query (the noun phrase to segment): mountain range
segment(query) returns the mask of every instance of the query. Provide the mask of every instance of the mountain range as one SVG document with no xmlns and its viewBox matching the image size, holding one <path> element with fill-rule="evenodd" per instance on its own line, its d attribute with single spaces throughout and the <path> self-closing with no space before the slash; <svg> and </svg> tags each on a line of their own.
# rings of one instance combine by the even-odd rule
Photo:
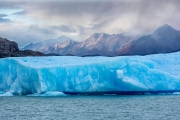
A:
<svg viewBox="0 0 180 120">
<path fill-rule="evenodd" d="M 180 31 L 175 29 L 170 26 L 166 24 L 165 24 L 154 31 L 152 34 L 140 36 L 129 34 L 130 33 L 112 34 L 112 35 L 104 33 L 95 33 L 89 37 L 89 38 L 82 42 L 78 42 L 66 36 L 61 36 L 57 39 L 53 39 L 47 40 L 40 42 L 34 44 L 32 43 L 28 45 L 23 48 L 25 50 L 29 49 L 30 50 L 38 51 L 42 52 L 46 54 L 50 54 L 52 53 L 62 55 L 66 55 L 87 56 L 97 55 L 108 56 L 129 55 L 145 55 L 150 54 L 165 53 L 179 51 L 180 49 Z"/>
</svg>

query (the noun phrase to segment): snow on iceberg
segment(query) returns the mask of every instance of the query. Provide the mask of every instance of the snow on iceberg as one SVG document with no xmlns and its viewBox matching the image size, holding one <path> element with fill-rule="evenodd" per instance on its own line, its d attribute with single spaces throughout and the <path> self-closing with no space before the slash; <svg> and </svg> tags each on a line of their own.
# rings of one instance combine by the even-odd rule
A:
<svg viewBox="0 0 180 120">
<path fill-rule="evenodd" d="M 179 61 L 180 51 L 175 53 L 165 54 L 150 55 L 146 56 L 130 56 L 108 57 L 79 57 L 71 56 L 37 57 L 29 57 L 7 58 L 0 59 L 0 91 L 9 92 L 16 94 L 25 94 L 42 93 L 54 91 L 74 91 L 83 92 L 106 91 L 139 91 L 162 90 L 180 90 L 180 59 Z"/>
</svg>

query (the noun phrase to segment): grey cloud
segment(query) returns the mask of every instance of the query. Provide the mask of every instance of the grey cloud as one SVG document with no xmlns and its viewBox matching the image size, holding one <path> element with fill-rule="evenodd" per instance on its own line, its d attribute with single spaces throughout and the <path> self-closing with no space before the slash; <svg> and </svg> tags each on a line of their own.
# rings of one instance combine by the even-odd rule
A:
<svg viewBox="0 0 180 120">
<path fill-rule="evenodd" d="M 174 22 L 168 19 L 174 19 L 174 17 L 173 15 L 180 12 L 180 1 L 178 0 L 142 0 L 139 5 L 136 13 L 136 17 L 133 19 L 136 19 L 136 21 L 133 26 L 133 29 L 138 31 L 138 30 L 147 32 L 151 32 L 155 30 L 158 27 L 164 24 L 167 24 L 174 25 L 173 27 L 177 27 L 175 28 L 180 29 L 180 26 L 177 22 L 175 26 L 174 24 Z M 180 22 L 180 20 L 177 16 L 175 19 L 179 19 Z"/>
<path fill-rule="evenodd" d="M 65 25 L 61 24 L 63 25 L 56 26 L 52 26 L 49 28 L 54 29 L 64 32 L 73 33 L 77 32 L 77 30 L 73 27 Z"/>
<path fill-rule="evenodd" d="M 34 11 L 42 9 L 43 11 L 44 16 L 48 16 L 48 17 L 52 16 L 56 16 L 63 17 L 68 20 L 70 16 L 75 18 L 73 19 L 77 19 L 74 17 L 82 17 L 82 21 L 86 21 L 87 19 L 82 16 L 85 15 L 89 15 L 93 16 L 93 21 L 91 21 L 92 23 L 98 21 L 102 21 L 106 19 L 110 19 L 113 20 L 108 22 L 114 22 L 117 18 L 121 18 L 122 16 L 126 16 L 127 14 L 131 14 L 135 16 L 134 18 L 128 18 L 130 19 L 134 19 L 134 21 L 132 27 L 138 28 L 138 26 L 143 29 L 145 27 L 150 27 L 151 30 L 153 27 L 157 27 L 156 22 L 160 20 L 162 21 L 159 21 L 163 23 L 162 24 L 167 21 L 165 19 L 161 20 L 162 18 L 157 14 L 164 14 L 165 17 L 167 13 L 162 11 L 166 11 L 168 9 L 167 6 L 170 5 L 178 12 L 180 11 L 180 1 L 178 0 L 127 0 L 129 1 L 121 0 L 114 0 L 110 1 L 106 0 L 106 1 L 101 0 L 97 1 L 82 1 L 78 0 L 80 1 L 54 1 L 38 2 L 34 7 L 33 5 Z M 168 15 L 167 17 L 172 17 Z"/>
<path fill-rule="evenodd" d="M 113 17 L 111 16 L 119 14 L 123 12 L 124 6 L 123 8 L 124 3 L 117 1 L 69 1 L 51 1 L 53 2 L 48 2 L 38 3 L 38 5 L 33 7 L 35 8 L 33 9 L 38 9 L 36 10 L 43 9 L 44 13 L 50 16 L 52 15 L 63 16 L 67 17 L 70 16 L 81 17 L 84 15 L 91 15 L 97 17 L 94 19 L 109 17 Z"/>
<path fill-rule="evenodd" d="M 3 30 L 0 30 L 0 37 L 7 38 L 8 40 L 15 41 L 17 42 L 20 48 L 23 47 L 31 42 L 34 43 L 36 43 L 38 41 L 44 40 L 44 37 L 42 40 L 42 36 L 37 35 L 39 34 L 34 34 L 33 32 L 33 34 L 30 32 L 29 31 L 27 32 L 23 29 L 12 29 L 6 30 L 7 29 Z"/>
<path fill-rule="evenodd" d="M 92 25 L 92 29 L 97 29 L 102 27 L 112 21 L 112 19 L 106 19 L 101 22 L 96 24 L 90 24 L 91 27 Z"/>
<path fill-rule="evenodd" d="M 9 16 L 5 14 L 0 14 L 0 23 L 4 23 L 13 22 L 9 19 L 7 18 L 3 18 Z"/>
<path fill-rule="evenodd" d="M 34 34 L 35 35 L 29 35 L 22 37 L 12 36 L 8 37 L 9 39 L 17 42 L 19 47 L 22 48 L 26 45 L 28 45 L 30 43 L 37 43 L 37 41 L 40 41 L 45 40 L 40 37 Z"/>
<path fill-rule="evenodd" d="M 24 10 L 23 11 L 14 13 L 11 15 L 24 15 L 28 12 Z"/>
<path fill-rule="evenodd" d="M 158 10 L 162 10 L 162 6 L 164 6 L 168 4 L 172 4 L 174 7 L 179 9 L 180 1 L 178 0 L 103 0 L 92 0 L 94 1 L 86 0 L 73 0 L 46 0 L 42 1 L 40 0 L 36 2 L 28 1 L 23 1 L 18 0 L 18 2 L 12 2 L 14 1 L 8 2 L 1 2 L 1 8 L 2 6 L 13 7 L 24 7 L 24 8 L 28 7 L 33 11 L 43 10 L 45 15 L 46 14 L 50 16 L 53 15 L 78 16 L 80 17 L 80 16 L 84 14 L 90 14 L 99 18 L 104 16 L 107 17 L 117 16 L 121 16 L 121 14 L 126 14 L 127 12 L 141 14 L 150 14 L 149 9 L 151 9 L 151 13 L 153 13 Z"/>
<path fill-rule="evenodd" d="M 11 20 L 6 18 L 4 18 L 0 16 L 0 23 L 4 23 L 11 22 Z"/>
<path fill-rule="evenodd" d="M 17 1 L 19 2 L 13 2 L 11 1 L 11 5 L 14 7 L 24 7 L 24 8 L 28 7 L 28 9 L 31 9 L 31 12 L 42 11 L 42 17 L 43 15 L 48 17 L 56 15 L 57 16 L 65 16 L 68 20 L 69 16 L 72 16 L 77 17 L 81 17 L 84 15 L 91 15 L 94 17 L 94 21 L 111 18 L 117 19 L 116 18 L 128 13 L 133 14 L 135 14 L 138 19 L 139 20 L 144 19 L 146 17 L 147 19 L 152 18 L 157 16 L 156 12 L 158 11 L 162 11 L 162 14 L 164 9 L 166 9 L 166 6 L 170 4 L 178 11 L 180 10 L 180 1 L 178 0 L 103 0 L 92 0 L 94 1 L 86 0 L 87 1 L 79 0 L 73 0 L 75 1 L 69 0 L 46 0 L 44 1 L 40 0 L 36 2 L 28 1 L 25 2 L 21 0 Z M 6 6 L 10 5 L 10 2 L 4 2 L 4 4 L 6 3 Z M 82 18 L 82 20 L 87 20 L 84 18 Z"/>
<path fill-rule="evenodd" d="M 29 29 L 27 29 L 33 32 L 37 32 L 41 34 L 46 34 L 47 35 L 48 34 L 53 35 L 55 33 L 51 30 L 46 28 L 41 28 L 37 25 L 33 25 L 29 26 Z"/>
<path fill-rule="evenodd" d="M 32 2 L 32 0 L 0 0 L 0 8 L 12 8 L 10 9 L 15 8 L 20 8 L 18 7 L 22 5 L 25 6 L 30 5 L 28 4 Z"/>
<path fill-rule="evenodd" d="M 0 14 L 0 18 L 3 17 L 9 16 L 5 14 Z"/>
</svg>

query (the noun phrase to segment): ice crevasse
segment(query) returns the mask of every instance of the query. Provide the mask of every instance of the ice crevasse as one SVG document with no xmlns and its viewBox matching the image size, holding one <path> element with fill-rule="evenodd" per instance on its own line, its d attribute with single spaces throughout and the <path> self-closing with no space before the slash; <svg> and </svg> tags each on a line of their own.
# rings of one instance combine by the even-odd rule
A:
<svg viewBox="0 0 180 120">
<path fill-rule="evenodd" d="M 98 56 L 96 57 L 86 57 L 64 56 L 33 57 L 22 57 L 6 58 L 0 59 L 0 91 L 13 93 L 14 94 L 23 94 L 42 93 L 54 91 L 75 91 L 82 92 L 105 91 L 138 91 L 161 90 L 180 90 L 180 61 L 179 59 L 180 55 L 180 51 L 175 53 L 161 54 L 142 56 L 129 56 L 107 57 Z"/>
</svg>

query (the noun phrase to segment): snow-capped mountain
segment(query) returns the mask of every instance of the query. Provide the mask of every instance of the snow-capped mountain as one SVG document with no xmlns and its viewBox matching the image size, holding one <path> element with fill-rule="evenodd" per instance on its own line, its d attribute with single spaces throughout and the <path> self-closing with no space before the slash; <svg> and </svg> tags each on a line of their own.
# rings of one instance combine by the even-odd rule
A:
<svg viewBox="0 0 180 120">
<path fill-rule="evenodd" d="M 76 44 L 76 47 L 74 49 L 70 54 L 82 56 L 91 55 L 99 55 L 112 56 L 116 55 L 116 51 L 117 51 L 127 44 L 135 39 L 136 37 L 128 35 L 125 33 L 119 34 L 115 34 L 111 35 L 103 33 L 95 33 L 86 40 L 78 45 L 78 47 Z"/>
<path fill-rule="evenodd" d="M 31 43 L 23 48 L 24 50 L 29 49 L 30 50 L 39 51 L 44 53 L 48 53 L 49 48 L 53 46 L 58 43 L 62 43 L 68 40 L 72 40 L 72 39 L 64 35 L 62 36 L 58 37 L 60 38 L 55 39 L 51 39 L 45 40 L 41 42 L 35 43 L 36 44 Z"/>
<path fill-rule="evenodd" d="M 61 55 L 65 55 L 70 54 L 71 50 L 73 50 L 74 47 L 80 43 L 78 42 L 76 42 L 72 40 L 67 40 L 67 41 L 60 43 L 58 43 L 50 47 L 49 46 L 48 53 L 55 53 Z"/>
<path fill-rule="evenodd" d="M 70 55 L 85 56 L 98 55 L 107 56 L 128 55 L 145 55 L 150 54 L 163 53 L 179 51 L 180 49 L 180 31 L 176 30 L 170 26 L 166 24 L 156 29 L 152 34 L 143 36 L 138 36 L 132 35 L 129 33 L 114 34 L 110 35 L 105 33 L 95 33 L 89 37 L 89 38 L 82 42 L 77 42 L 70 38 L 65 36 L 62 36 L 57 39 L 48 40 L 34 44 L 30 44 L 23 49 L 28 49 L 43 52 L 47 54 L 52 53 L 58 54 L 61 55 Z"/>
<path fill-rule="evenodd" d="M 132 41 L 137 37 L 133 36 L 132 36 L 126 33 L 109 35 L 110 34 L 100 33 L 95 33 L 92 35 L 86 40 L 82 42 L 77 42 L 71 39 L 72 38 L 64 37 L 64 36 L 62 37 L 66 39 L 61 40 L 61 38 L 58 42 L 58 40 L 48 40 L 34 44 L 32 44 L 32 43 L 25 47 L 23 48 L 26 49 L 34 50 L 38 51 L 43 52 L 47 54 L 50 53 L 54 53 L 62 55 L 76 55 L 80 56 L 97 55 L 105 55 L 112 56 L 116 55 L 116 52 L 124 46 L 128 44 L 128 43 Z"/>
</svg>

